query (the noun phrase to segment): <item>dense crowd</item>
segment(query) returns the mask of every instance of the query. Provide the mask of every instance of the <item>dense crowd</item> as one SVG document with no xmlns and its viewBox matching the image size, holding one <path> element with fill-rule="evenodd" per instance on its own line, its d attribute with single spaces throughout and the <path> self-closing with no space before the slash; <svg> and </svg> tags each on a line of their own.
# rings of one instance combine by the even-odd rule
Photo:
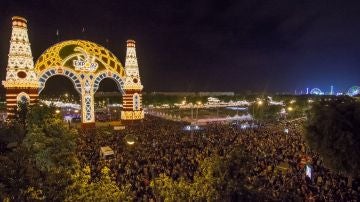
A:
<svg viewBox="0 0 360 202">
<path fill-rule="evenodd" d="M 150 181 L 162 173 L 170 176 L 175 180 L 181 177 L 192 180 L 201 160 L 214 154 L 225 155 L 234 147 L 241 144 L 248 153 L 254 157 L 255 161 L 253 168 L 248 174 L 248 180 L 254 189 L 266 195 L 271 199 L 289 200 L 326 201 L 355 201 L 360 200 L 360 187 L 356 178 L 349 187 L 348 179 L 325 168 L 319 156 L 308 149 L 302 137 L 302 124 L 301 120 L 285 123 L 268 123 L 257 128 L 244 130 L 230 124 L 217 124 L 204 126 L 202 131 L 187 131 L 183 130 L 185 123 L 168 121 L 163 119 L 149 116 L 140 124 L 127 125 L 125 130 L 116 132 L 97 131 L 95 135 L 93 131 L 81 130 L 78 146 L 79 158 L 83 165 L 90 164 L 93 177 L 97 177 L 104 163 L 100 158 L 99 151 L 101 146 L 110 146 L 115 152 L 115 158 L 109 165 L 114 174 L 113 177 L 118 185 L 131 184 L 131 188 L 136 199 L 155 200 L 154 192 L 150 186 Z M 136 138 L 135 145 L 127 145 L 124 138 L 128 134 L 133 134 Z M 312 171 L 310 176 L 305 173 L 305 165 L 311 165 Z M 289 129 L 285 133 L 284 129 Z"/>
</svg>

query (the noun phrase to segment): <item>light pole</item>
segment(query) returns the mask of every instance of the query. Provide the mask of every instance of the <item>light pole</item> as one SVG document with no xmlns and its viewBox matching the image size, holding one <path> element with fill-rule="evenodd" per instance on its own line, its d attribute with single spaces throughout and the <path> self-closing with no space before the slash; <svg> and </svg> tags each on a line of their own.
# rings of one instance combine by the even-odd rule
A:
<svg viewBox="0 0 360 202">
<path fill-rule="evenodd" d="M 259 108 L 260 107 L 263 105 L 263 101 L 261 100 L 260 99 L 257 103 Z M 263 118 L 261 117 L 263 116 L 260 117 L 259 115 L 259 118 Z M 262 112 L 261 114 L 262 116 Z"/>
<path fill-rule="evenodd" d="M 293 112 L 293 107 L 289 106 L 287 109 L 287 110 L 289 114 L 292 110 Z"/>
<path fill-rule="evenodd" d="M 193 104 L 191 103 L 190 102 L 191 106 L 191 118 L 193 121 Z"/>
<path fill-rule="evenodd" d="M 131 134 L 129 134 L 125 136 L 125 140 L 128 145 L 134 145 L 135 143 L 136 138 Z"/>
<path fill-rule="evenodd" d="M 198 119 L 198 110 L 200 105 L 202 104 L 201 101 L 198 101 L 197 104 L 196 119 Z"/>
<path fill-rule="evenodd" d="M 258 108 L 260 106 L 264 103 L 263 102 L 262 100 L 258 100 L 260 101 L 254 102 L 253 107 L 253 118 L 255 118 L 255 108 L 257 104 Z"/>
</svg>

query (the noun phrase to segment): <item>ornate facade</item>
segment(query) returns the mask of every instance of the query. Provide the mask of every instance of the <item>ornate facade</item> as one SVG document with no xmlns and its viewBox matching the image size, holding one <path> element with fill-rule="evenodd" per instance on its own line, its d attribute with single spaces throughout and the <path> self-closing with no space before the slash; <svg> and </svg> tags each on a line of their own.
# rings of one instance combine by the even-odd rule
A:
<svg viewBox="0 0 360 202">
<path fill-rule="evenodd" d="M 13 28 L 10 43 L 9 59 L 8 64 L 6 79 L 3 83 L 7 92 L 7 107 L 9 116 L 13 115 L 19 101 L 26 101 L 32 104 L 36 102 L 39 93 L 44 89 L 47 79 L 55 75 L 61 75 L 69 78 L 73 83 L 75 88 L 81 96 L 82 114 L 82 123 L 92 125 L 95 123 L 94 105 L 94 94 L 97 90 L 101 81 L 105 78 L 110 78 L 114 80 L 123 96 L 123 110 L 121 114 L 121 119 L 126 120 L 136 120 L 143 119 L 144 115 L 141 103 L 141 91 L 143 87 L 141 83 L 136 55 L 135 45 L 135 41 L 131 40 L 127 40 L 127 50 L 125 64 L 125 69 L 121 64 L 119 60 L 110 51 L 103 47 L 92 42 L 81 40 L 71 40 L 58 43 L 49 48 L 42 54 L 34 65 L 27 33 L 27 21 L 21 17 L 13 17 Z"/>
</svg>

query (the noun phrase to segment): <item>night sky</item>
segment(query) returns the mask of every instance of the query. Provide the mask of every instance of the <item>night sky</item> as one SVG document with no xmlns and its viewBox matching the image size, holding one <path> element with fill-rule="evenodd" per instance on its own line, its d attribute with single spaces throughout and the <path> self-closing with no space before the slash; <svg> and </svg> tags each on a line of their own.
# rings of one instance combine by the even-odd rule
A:
<svg viewBox="0 0 360 202">
<path fill-rule="evenodd" d="M 1 0 L 0 11 L 0 51 L 1 79 L 5 79 L 5 73 L 11 28 L 11 16 L 18 15 L 27 18 L 34 59 L 37 59 L 43 51 L 58 41 L 55 30 L 59 29 L 60 40 L 77 39 L 84 39 L 98 43 L 106 47 L 115 54 L 124 66 L 125 50 L 125 41 L 129 38 L 136 39 L 141 78 L 146 91 L 227 91 L 244 92 L 248 90 L 262 92 L 277 92 L 303 90 L 307 87 L 318 87 L 325 91 L 330 91 L 330 85 L 335 85 L 335 91 L 343 91 L 354 85 L 360 85 L 360 1 L 313 0 L 305 1 L 288 0 L 278 1 L 263 0 L 231 1 L 227 0 L 211 1 L 207 0 L 195 1 L 169 1 L 133 0 L 123 1 L 115 0 L 82 1 L 53 0 L 43 1 L 35 1 Z M 81 32 L 84 26 L 86 32 Z"/>
</svg>

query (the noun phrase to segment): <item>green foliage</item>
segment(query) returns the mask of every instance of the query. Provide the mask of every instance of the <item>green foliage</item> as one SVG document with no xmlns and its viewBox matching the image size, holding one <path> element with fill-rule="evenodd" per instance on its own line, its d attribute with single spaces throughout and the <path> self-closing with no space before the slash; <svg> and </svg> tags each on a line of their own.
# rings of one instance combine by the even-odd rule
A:
<svg viewBox="0 0 360 202">
<path fill-rule="evenodd" d="M 27 124 L 30 129 L 33 125 L 38 126 L 43 126 L 46 121 L 51 121 L 57 118 L 59 119 L 54 112 L 55 112 L 55 110 L 54 106 L 49 106 L 51 107 L 42 104 L 38 104 L 31 107 L 30 111 L 31 112 L 27 114 Z"/>
<path fill-rule="evenodd" d="M 41 119 L 38 117 L 32 119 L 34 116 L 31 110 L 30 116 L 32 117 L 28 119 L 28 133 L 23 142 L 24 147 L 27 148 L 32 155 L 36 163 L 37 168 L 43 171 L 48 171 L 62 169 L 66 169 L 71 168 L 75 161 L 75 151 L 76 145 L 75 143 L 77 132 L 76 130 L 71 130 L 65 127 L 61 120 L 55 117 L 51 118 Z M 37 122 L 42 122 L 42 124 L 32 124 Z M 44 115 L 44 117 L 48 117 L 51 115 Z"/>
<path fill-rule="evenodd" d="M 217 165 L 217 171 L 216 175 L 220 178 L 217 189 L 222 193 L 226 193 L 228 198 L 234 195 L 244 194 L 241 192 L 248 192 L 248 188 L 250 187 L 250 183 L 247 180 L 248 175 L 250 170 L 251 170 L 254 163 L 254 159 L 248 153 L 243 150 L 241 146 L 239 146 L 231 151 L 227 157 L 223 161 L 219 161 Z M 211 166 L 213 165 L 208 165 Z"/>
<path fill-rule="evenodd" d="M 164 174 L 160 174 L 159 178 L 156 179 L 151 182 L 151 186 L 155 191 L 159 195 L 166 201 L 206 201 L 219 199 L 219 195 L 220 193 L 216 190 L 216 186 L 219 179 L 214 176 L 214 170 L 219 164 L 220 157 L 216 156 L 217 157 L 208 158 L 204 160 L 201 164 L 200 170 L 194 177 L 194 181 L 190 182 L 181 177 L 178 181 L 175 181 L 170 177 Z"/>
<path fill-rule="evenodd" d="M 200 167 L 194 177 L 194 181 L 190 182 L 182 178 L 176 182 L 171 178 L 161 173 L 160 177 L 152 181 L 151 185 L 157 194 L 161 196 L 164 201 L 208 201 L 249 199 L 250 195 L 254 196 L 251 192 L 250 184 L 247 181 L 248 173 L 251 168 L 253 161 L 252 157 L 251 157 L 239 147 L 230 152 L 228 156 L 224 157 L 215 155 L 205 159 L 200 163 Z"/>
<path fill-rule="evenodd" d="M 252 114 L 257 120 L 273 120 L 278 118 L 279 117 L 279 113 L 283 107 L 278 105 L 270 105 L 266 102 L 262 105 L 254 104 L 249 106 L 248 112 Z"/>
<path fill-rule="evenodd" d="M 75 154 L 77 131 L 68 129 L 60 118 L 54 112 L 54 108 L 40 105 L 36 105 L 31 108 L 27 114 L 26 125 L 26 132 L 24 125 L 20 125 L 16 122 L 9 128 L 3 130 L 3 132 L 12 131 L 22 131 L 27 134 L 20 142 L 20 146 L 13 151 L 6 154 L 6 156 L 0 156 L 0 200 L 23 201 L 86 201 L 132 201 L 132 196 L 129 185 L 119 188 L 111 178 L 109 168 L 102 169 L 102 174 L 99 180 L 91 179 L 90 170 L 88 167 L 81 169 Z M 97 131 L 104 138 L 112 134 L 107 130 Z"/>
<path fill-rule="evenodd" d="M 29 164 L 27 153 L 20 148 L 14 151 L 9 153 L 5 156 L 0 156 L 0 200 L 2 201 L 6 197 L 12 200 L 17 201 L 23 201 L 27 195 L 24 193 L 28 186 L 28 182 L 27 175 L 31 174 L 29 167 L 31 167 Z M 36 174 L 33 175 L 36 177 Z"/>
<path fill-rule="evenodd" d="M 360 166 L 360 103 L 350 98 L 343 97 L 345 98 L 339 98 L 327 101 L 323 100 L 314 104 L 307 114 L 308 120 L 305 127 L 306 131 L 305 138 L 309 147 L 320 154 L 326 166 L 327 166 L 339 172 L 344 173 L 350 176 L 359 176 Z"/>
<path fill-rule="evenodd" d="M 66 187 L 70 182 L 71 173 L 76 166 L 77 162 L 75 150 L 76 146 L 75 142 L 77 134 L 77 131 L 68 129 L 63 123 L 61 119 L 55 115 L 52 107 L 36 105 L 30 109 L 27 118 L 27 134 L 23 141 L 22 145 L 29 154 L 30 161 L 34 164 L 35 169 L 41 174 L 41 177 L 37 179 L 31 179 L 30 183 L 34 188 L 36 190 L 41 190 L 44 198 L 54 200 L 63 200 L 64 196 L 64 191 Z"/>
<path fill-rule="evenodd" d="M 204 168 L 204 175 L 200 174 L 200 173 L 195 176 L 193 182 L 189 182 L 183 178 L 177 181 L 175 181 L 170 177 L 164 174 L 160 174 L 159 178 L 152 181 L 150 186 L 154 189 L 156 193 L 162 197 L 166 201 L 205 201 L 210 200 L 219 199 L 219 194 L 215 188 L 216 178 L 213 177 L 212 172 L 212 168 Z M 213 163 L 207 161 L 216 161 L 219 159 L 206 159 L 203 165 L 208 165 Z"/>
<path fill-rule="evenodd" d="M 14 142 L 21 142 L 25 135 L 25 130 L 24 125 L 16 121 L 14 121 L 10 124 L 1 126 L 0 131 L 0 144 L 3 144 L 5 148 L 5 146 L 9 143 Z"/>
<path fill-rule="evenodd" d="M 129 201 L 133 201 L 130 192 L 130 185 L 125 186 L 121 189 L 117 186 L 115 182 L 111 180 L 110 171 L 106 166 L 101 171 L 102 175 L 98 182 L 91 182 L 90 172 L 90 168 L 88 166 L 81 170 L 77 170 L 72 176 L 73 183 L 67 187 L 66 192 L 66 197 L 65 201 L 97 201 Z"/>
<path fill-rule="evenodd" d="M 26 117 L 28 113 L 28 110 L 29 104 L 30 103 L 21 101 L 19 102 L 18 103 L 18 108 L 15 114 L 15 118 L 16 116 L 17 118 L 15 121 L 22 124 L 23 125 L 25 125 Z"/>
</svg>

